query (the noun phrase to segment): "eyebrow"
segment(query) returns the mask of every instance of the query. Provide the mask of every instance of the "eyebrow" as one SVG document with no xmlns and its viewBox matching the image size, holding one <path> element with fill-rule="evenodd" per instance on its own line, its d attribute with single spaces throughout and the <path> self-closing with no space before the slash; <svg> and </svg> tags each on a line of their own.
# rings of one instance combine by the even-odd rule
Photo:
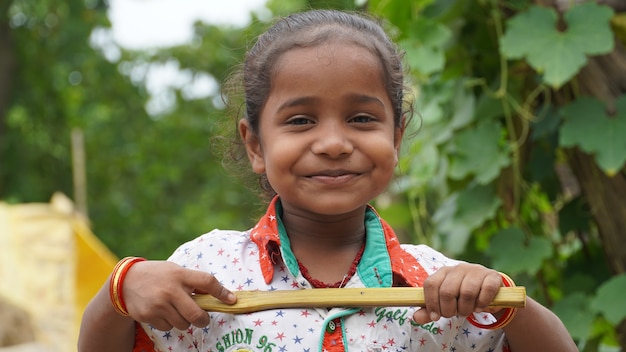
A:
<svg viewBox="0 0 626 352">
<path fill-rule="evenodd" d="M 285 102 L 279 106 L 278 111 L 292 107 L 297 106 L 306 105 L 316 103 L 319 99 L 313 96 L 305 96 L 292 99 Z M 347 101 L 354 103 L 374 103 L 380 105 L 381 107 L 385 107 L 383 101 L 376 97 L 368 95 L 362 94 L 352 94 L 347 97 Z"/>
</svg>

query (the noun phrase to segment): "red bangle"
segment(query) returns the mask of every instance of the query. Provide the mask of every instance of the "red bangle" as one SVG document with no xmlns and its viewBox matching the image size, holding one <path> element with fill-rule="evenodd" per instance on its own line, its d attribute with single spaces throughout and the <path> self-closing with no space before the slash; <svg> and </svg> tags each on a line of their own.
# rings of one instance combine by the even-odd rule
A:
<svg viewBox="0 0 626 352">
<path fill-rule="evenodd" d="M 147 260 L 145 258 L 137 257 L 126 257 L 119 261 L 114 268 L 109 281 L 109 294 L 113 307 L 117 313 L 123 316 L 130 316 L 123 299 L 123 282 L 127 273 L 131 266 L 132 266 L 138 262 Z"/>
<path fill-rule="evenodd" d="M 518 308 L 505 308 L 504 312 L 500 318 L 494 322 L 490 324 L 483 324 L 477 321 L 473 314 L 467 317 L 467 319 L 470 323 L 476 327 L 485 329 L 494 330 L 500 329 L 504 327 L 510 323 L 513 319 Z M 513 280 L 507 275 L 503 273 L 500 273 L 504 287 L 514 287 L 516 286 Z"/>
</svg>

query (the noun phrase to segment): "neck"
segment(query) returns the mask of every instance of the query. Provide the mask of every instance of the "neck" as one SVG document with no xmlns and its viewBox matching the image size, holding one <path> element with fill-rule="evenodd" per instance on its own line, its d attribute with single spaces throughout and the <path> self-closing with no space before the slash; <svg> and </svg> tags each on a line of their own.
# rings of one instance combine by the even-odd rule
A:
<svg viewBox="0 0 626 352">
<path fill-rule="evenodd" d="M 289 238 L 292 250 L 301 265 L 305 266 L 312 278 L 329 283 L 340 281 L 350 269 L 355 257 L 361 249 L 365 240 L 365 207 L 348 214 L 328 216 L 305 216 L 285 208 L 281 217 Z"/>
<path fill-rule="evenodd" d="M 284 208 L 281 218 L 290 239 L 291 245 L 294 251 L 299 247 L 309 248 L 308 251 L 313 251 L 313 248 L 325 251 L 334 251 L 349 248 L 359 247 L 363 242 L 365 238 L 365 206 L 350 213 L 337 215 L 327 216 L 304 214 Z"/>
</svg>

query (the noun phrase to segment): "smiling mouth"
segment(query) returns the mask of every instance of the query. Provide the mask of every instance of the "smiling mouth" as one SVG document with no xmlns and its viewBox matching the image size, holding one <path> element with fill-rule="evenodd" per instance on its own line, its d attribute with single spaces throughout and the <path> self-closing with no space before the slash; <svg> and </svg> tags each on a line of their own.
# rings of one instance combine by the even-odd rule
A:
<svg viewBox="0 0 626 352">
<path fill-rule="evenodd" d="M 307 177 L 309 178 L 325 184 L 339 184 L 348 182 L 360 175 L 360 173 L 352 171 L 346 170 L 327 170 L 325 171 L 316 173 Z"/>
<path fill-rule="evenodd" d="M 357 175 L 360 173 L 353 171 L 339 169 L 341 170 L 326 170 L 318 172 L 312 175 L 311 177 L 339 177 L 349 175 Z"/>
</svg>

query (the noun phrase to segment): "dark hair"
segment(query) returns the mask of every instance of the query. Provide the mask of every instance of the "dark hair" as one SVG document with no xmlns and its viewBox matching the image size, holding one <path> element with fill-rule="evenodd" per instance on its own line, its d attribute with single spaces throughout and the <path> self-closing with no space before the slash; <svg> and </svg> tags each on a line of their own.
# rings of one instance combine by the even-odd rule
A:
<svg viewBox="0 0 626 352">
<path fill-rule="evenodd" d="M 247 119 L 253 132 L 258 135 L 260 114 L 270 92 L 276 63 L 283 54 L 294 48 L 308 48 L 333 41 L 357 44 L 372 52 L 381 61 L 385 86 L 393 105 L 395 126 L 402 127 L 405 122 L 405 113 L 411 112 L 411 105 L 404 102 L 405 81 L 402 60 L 403 55 L 387 35 L 378 21 L 363 13 L 344 12 L 336 10 L 312 10 L 290 15 L 279 20 L 259 37 L 247 54 L 241 71 L 231 78 L 235 87 L 243 85 L 245 110 L 242 117 Z M 273 191 L 263 176 L 260 181 L 262 187 L 272 196 Z M 240 159 L 245 155 L 239 152 Z"/>
</svg>

